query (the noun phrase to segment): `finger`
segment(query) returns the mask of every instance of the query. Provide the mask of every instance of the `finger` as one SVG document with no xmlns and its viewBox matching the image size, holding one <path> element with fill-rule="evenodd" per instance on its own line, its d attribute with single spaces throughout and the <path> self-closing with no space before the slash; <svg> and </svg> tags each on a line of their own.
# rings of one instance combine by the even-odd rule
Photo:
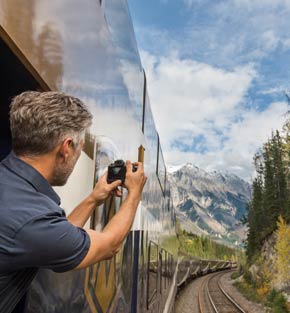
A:
<svg viewBox="0 0 290 313">
<path fill-rule="evenodd" d="M 132 171 L 132 165 L 131 161 L 127 160 L 126 163 L 126 171 L 131 173 Z"/>
<path fill-rule="evenodd" d="M 106 172 L 100 176 L 98 180 L 98 181 L 102 181 L 103 182 L 107 181 L 107 172 Z"/>
<path fill-rule="evenodd" d="M 122 180 L 117 180 L 109 184 L 111 190 L 114 190 L 115 189 L 122 184 Z"/>
<path fill-rule="evenodd" d="M 107 181 L 107 177 L 108 173 L 107 171 L 101 176 L 101 180 L 102 179 L 105 181 Z"/>
<path fill-rule="evenodd" d="M 139 166 L 143 165 L 143 163 L 141 162 L 133 162 L 133 164 Z"/>
<path fill-rule="evenodd" d="M 115 196 L 120 197 L 122 196 L 122 192 L 118 189 L 116 189 L 115 192 Z"/>
<path fill-rule="evenodd" d="M 147 177 L 145 176 L 144 175 L 143 187 L 144 187 L 147 181 Z"/>
<path fill-rule="evenodd" d="M 140 172 L 142 172 L 143 174 L 144 170 L 144 166 L 142 162 L 138 162 L 138 167 L 137 171 Z"/>
<path fill-rule="evenodd" d="M 137 166 L 137 171 L 140 172 L 140 171 L 144 171 L 144 166 L 142 162 L 134 162 L 133 164 L 136 168 Z"/>
</svg>

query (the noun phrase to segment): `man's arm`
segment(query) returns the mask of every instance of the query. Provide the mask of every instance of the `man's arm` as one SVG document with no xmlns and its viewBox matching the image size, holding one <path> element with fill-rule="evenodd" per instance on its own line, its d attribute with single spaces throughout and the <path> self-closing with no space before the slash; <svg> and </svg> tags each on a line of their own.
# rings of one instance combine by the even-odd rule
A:
<svg viewBox="0 0 290 313">
<path fill-rule="evenodd" d="M 120 186 L 122 182 L 121 180 L 116 181 L 110 184 L 107 183 L 107 174 L 104 174 L 99 180 L 96 184 L 94 189 L 92 193 L 79 204 L 69 215 L 67 219 L 71 223 L 75 226 L 79 227 L 83 227 L 95 208 L 100 205 L 108 198 L 110 194 L 114 193 L 117 196 L 121 196 L 121 192 L 118 190 L 118 186 Z"/>
<path fill-rule="evenodd" d="M 136 210 L 140 201 L 143 188 L 147 179 L 144 174 L 143 164 L 138 162 L 138 168 L 136 172 L 132 172 L 132 163 L 127 160 L 126 165 L 127 172 L 126 175 L 125 186 L 128 190 L 128 194 L 126 198 L 123 202 L 118 212 L 113 217 L 102 232 L 97 232 L 93 230 L 86 230 L 90 238 L 91 243 L 89 251 L 81 263 L 75 268 L 78 269 L 84 268 L 99 261 L 110 258 L 119 251 L 121 245 L 131 228 L 135 216 Z"/>
</svg>

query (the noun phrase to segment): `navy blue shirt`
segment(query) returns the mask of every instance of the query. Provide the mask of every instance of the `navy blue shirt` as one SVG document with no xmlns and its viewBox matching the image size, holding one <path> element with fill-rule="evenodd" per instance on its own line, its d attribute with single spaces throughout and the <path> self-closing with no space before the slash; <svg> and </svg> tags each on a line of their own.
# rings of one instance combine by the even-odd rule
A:
<svg viewBox="0 0 290 313">
<path fill-rule="evenodd" d="M 43 176 L 31 166 L 21 160 L 13 152 L 0 163 L 0 312 L 10 313 L 24 294 L 39 268 L 47 268 L 59 272 L 64 272 L 75 268 L 83 259 L 89 250 L 90 242 L 88 234 L 81 228 L 75 227 L 66 219 L 65 212 L 59 207 L 60 199 Z"/>
</svg>

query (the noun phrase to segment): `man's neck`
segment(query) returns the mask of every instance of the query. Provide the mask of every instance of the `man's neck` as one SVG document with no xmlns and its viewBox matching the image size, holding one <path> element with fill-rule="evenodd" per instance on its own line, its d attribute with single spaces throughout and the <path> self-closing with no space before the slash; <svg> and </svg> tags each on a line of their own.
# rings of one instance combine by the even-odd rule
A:
<svg viewBox="0 0 290 313">
<path fill-rule="evenodd" d="M 21 160 L 33 167 L 36 170 L 50 183 L 52 174 L 53 172 L 55 162 L 54 157 L 50 154 L 43 154 L 45 155 L 35 156 L 30 156 L 24 155 L 26 156 L 20 155 L 17 157 L 21 159 Z"/>
</svg>

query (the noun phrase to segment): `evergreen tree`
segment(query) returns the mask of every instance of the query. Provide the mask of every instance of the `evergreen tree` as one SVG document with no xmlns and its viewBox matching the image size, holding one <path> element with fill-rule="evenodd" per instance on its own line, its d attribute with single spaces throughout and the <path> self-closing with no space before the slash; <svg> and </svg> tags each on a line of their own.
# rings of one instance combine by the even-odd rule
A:
<svg viewBox="0 0 290 313">
<path fill-rule="evenodd" d="M 279 132 L 277 130 L 276 133 L 273 137 L 272 142 L 273 165 L 274 171 L 275 195 L 275 207 L 279 209 L 274 212 L 274 218 L 276 222 L 279 215 L 285 216 L 286 211 L 287 195 L 288 194 L 287 189 L 286 176 L 285 161 L 283 160 L 284 154 L 282 139 Z"/>
<path fill-rule="evenodd" d="M 263 234 L 262 232 L 264 225 L 265 215 L 263 214 L 263 210 L 262 187 L 261 180 L 258 176 L 253 183 L 253 194 L 252 199 L 249 206 L 248 219 L 248 233 L 246 251 L 249 260 L 251 260 L 257 251 L 259 251 Z"/>
<path fill-rule="evenodd" d="M 267 236 L 271 235 L 277 228 L 277 221 L 280 214 L 286 221 L 290 221 L 290 198 L 289 194 L 290 180 L 290 121 L 287 121 L 284 126 L 282 137 L 278 131 L 274 132 L 271 137 L 263 146 L 262 150 L 254 156 L 254 161 L 257 175 L 252 184 L 253 190 L 252 198 L 249 204 L 249 209 L 247 218 L 248 230 L 248 234 L 246 246 L 246 251 L 249 263 L 253 261 L 253 257 L 258 254 L 263 243 Z"/>
<path fill-rule="evenodd" d="M 263 211 L 264 219 L 265 223 L 263 231 L 263 237 L 265 237 L 271 233 L 274 229 L 273 225 L 275 225 L 274 211 L 275 203 L 275 189 L 274 176 L 273 159 L 271 145 L 271 139 L 263 146 L 263 160 L 264 164 L 263 171 L 264 186 L 263 191 Z"/>
<path fill-rule="evenodd" d="M 284 139 L 283 146 L 283 151 L 284 165 L 285 171 L 286 185 L 287 199 L 285 203 L 285 219 L 289 224 L 290 220 L 290 119 L 288 119 L 284 125 L 283 128 Z"/>
</svg>

